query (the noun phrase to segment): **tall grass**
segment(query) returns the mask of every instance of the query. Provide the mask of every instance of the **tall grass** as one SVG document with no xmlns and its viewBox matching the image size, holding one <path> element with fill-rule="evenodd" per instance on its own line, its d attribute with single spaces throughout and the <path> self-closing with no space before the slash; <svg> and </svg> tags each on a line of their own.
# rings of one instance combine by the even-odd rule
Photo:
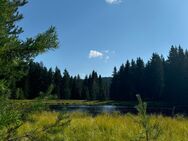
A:
<svg viewBox="0 0 188 141">
<path fill-rule="evenodd" d="M 91 115 L 84 113 L 72 113 L 68 116 L 71 120 L 68 126 L 65 126 L 62 130 L 62 127 L 57 127 L 45 135 L 41 132 L 37 132 L 39 141 L 48 140 L 63 141 L 137 141 L 139 133 L 142 134 L 143 128 L 139 123 L 139 116 L 135 115 L 122 115 L 117 113 L 111 114 L 102 114 L 94 117 Z M 153 115 L 149 116 L 151 125 L 158 123 L 161 130 L 160 135 L 156 140 L 159 141 L 188 141 L 188 118 L 179 117 L 173 118 L 169 117 L 165 117 L 161 115 Z M 17 134 L 21 135 L 25 133 L 34 129 L 40 130 L 44 127 L 54 123 L 56 118 L 58 117 L 59 113 L 51 112 L 44 112 L 40 113 L 30 114 L 30 120 L 22 125 L 19 129 Z M 145 138 L 139 138 L 139 141 L 145 141 Z"/>
</svg>

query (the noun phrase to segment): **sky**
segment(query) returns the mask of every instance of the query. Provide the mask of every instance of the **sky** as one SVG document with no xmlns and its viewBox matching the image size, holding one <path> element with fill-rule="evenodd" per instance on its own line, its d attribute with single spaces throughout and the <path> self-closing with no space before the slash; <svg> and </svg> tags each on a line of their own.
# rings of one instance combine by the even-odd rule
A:
<svg viewBox="0 0 188 141">
<path fill-rule="evenodd" d="M 103 76 L 111 76 L 113 71 L 114 65 L 118 67 L 128 59 L 136 59 L 137 57 L 141 57 L 146 61 L 150 59 L 153 52 L 162 54 L 166 57 L 171 46 L 172 45 L 180 45 L 184 48 L 188 48 L 188 0 L 30 0 L 27 5 L 20 9 L 24 16 L 24 19 L 20 22 L 18 24 L 23 27 L 25 32 L 21 34 L 20 38 L 24 39 L 28 37 L 33 37 L 37 35 L 37 33 L 43 32 L 51 26 L 55 26 L 57 30 L 59 41 L 59 48 L 39 56 L 34 60 L 38 62 L 43 62 L 45 66 L 55 68 L 56 66 L 62 70 L 67 69 L 71 75 L 75 75 L 80 74 L 82 77 L 94 70 Z"/>
</svg>

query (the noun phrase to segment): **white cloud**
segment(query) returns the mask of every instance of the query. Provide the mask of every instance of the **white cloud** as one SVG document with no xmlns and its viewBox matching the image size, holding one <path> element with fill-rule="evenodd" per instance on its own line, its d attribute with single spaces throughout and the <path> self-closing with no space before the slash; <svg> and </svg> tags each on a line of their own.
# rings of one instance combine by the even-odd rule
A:
<svg viewBox="0 0 188 141">
<path fill-rule="evenodd" d="M 103 57 L 103 53 L 95 50 L 90 50 L 89 54 L 89 58 L 98 58 L 99 56 L 99 58 Z"/>
<path fill-rule="evenodd" d="M 122 2 L 122 0 L 104 0 L 107 2 L 105 3 L 112 4 L 118 4 Z"/>
<path fill-rule="evenodd" d="M 105 63 L 109 62 L 109 59 L 110 61 L 113 57 L 115 53 L 115 51 L 107 50 L 100 51 L 94 50 L 90 50 L 89 53 L 88 57 L 91 59 L 94 58 L 99 58 L 105 62 Z"/>
</svg>

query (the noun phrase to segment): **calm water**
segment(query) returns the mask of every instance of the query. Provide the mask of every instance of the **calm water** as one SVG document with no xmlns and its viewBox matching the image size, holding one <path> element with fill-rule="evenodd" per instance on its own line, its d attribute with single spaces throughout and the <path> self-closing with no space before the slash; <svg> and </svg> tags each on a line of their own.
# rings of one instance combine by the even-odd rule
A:
<svg viewBox="0 0 188 141">
<path fill-rule="evenodd" d="M 51 110 L 63 112 L 86 112 L 95 115 L 102 113 L 111 113 L 118 112 L 123 114 L 130 113 L 137 113 L 136 109 L 133 107 L 122 106 L 108 105 L 93 106 L 83 105 L 51 105 L 50 108 Z M 179 113 L 186 115 L 187 115 L 188 111 L 188 109 L 187 108 L 173 107 L 148 107 L 147 112 L 149 113 L 156 114 L 154 113 L 168 115 L 173 115 Z"/>
</svg>

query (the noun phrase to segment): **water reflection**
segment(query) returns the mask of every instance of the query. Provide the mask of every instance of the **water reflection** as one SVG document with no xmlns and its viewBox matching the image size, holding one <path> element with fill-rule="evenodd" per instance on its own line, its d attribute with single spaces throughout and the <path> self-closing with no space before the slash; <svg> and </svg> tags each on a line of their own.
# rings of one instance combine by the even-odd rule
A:
<svg viewBox="0 0 188 141">
<path fill-rule="evenodd" d="M 124 106 L 108 105 L 100 105 L 96 106 L 86 105 L 51 105 L 50 108 L 51 110 L 61 112 L 86 112 L 95 115 L 102 113 L 111 113 L 118 112 L 123 114 L 128 113 L 137 113 L 136 109 L 133 107 Z M 186 108 L 179 107 L 174 109 L 174 107 L 148 107 L 147 112 L 151 114 L 159 114 L 168 115 L 170 116 L 179 113 L 186 115 L 187 115 L 188 111 L 188 109 Z"/>
<path fill-rule="evenodd" d="M 80 106 L 74 105 L 65 106 L 59 105 L 53 105 L 55 106 L 51 106 L 51 110 L 52 109 L 56 111 L 67 112 L 85 112 L 93 114 L 106 113 L 112 113 L 117 111 L 117 107 L 113 105 L 108 105 L 98 106 L 94 106 L 78 105 Z"/>
</svg>

